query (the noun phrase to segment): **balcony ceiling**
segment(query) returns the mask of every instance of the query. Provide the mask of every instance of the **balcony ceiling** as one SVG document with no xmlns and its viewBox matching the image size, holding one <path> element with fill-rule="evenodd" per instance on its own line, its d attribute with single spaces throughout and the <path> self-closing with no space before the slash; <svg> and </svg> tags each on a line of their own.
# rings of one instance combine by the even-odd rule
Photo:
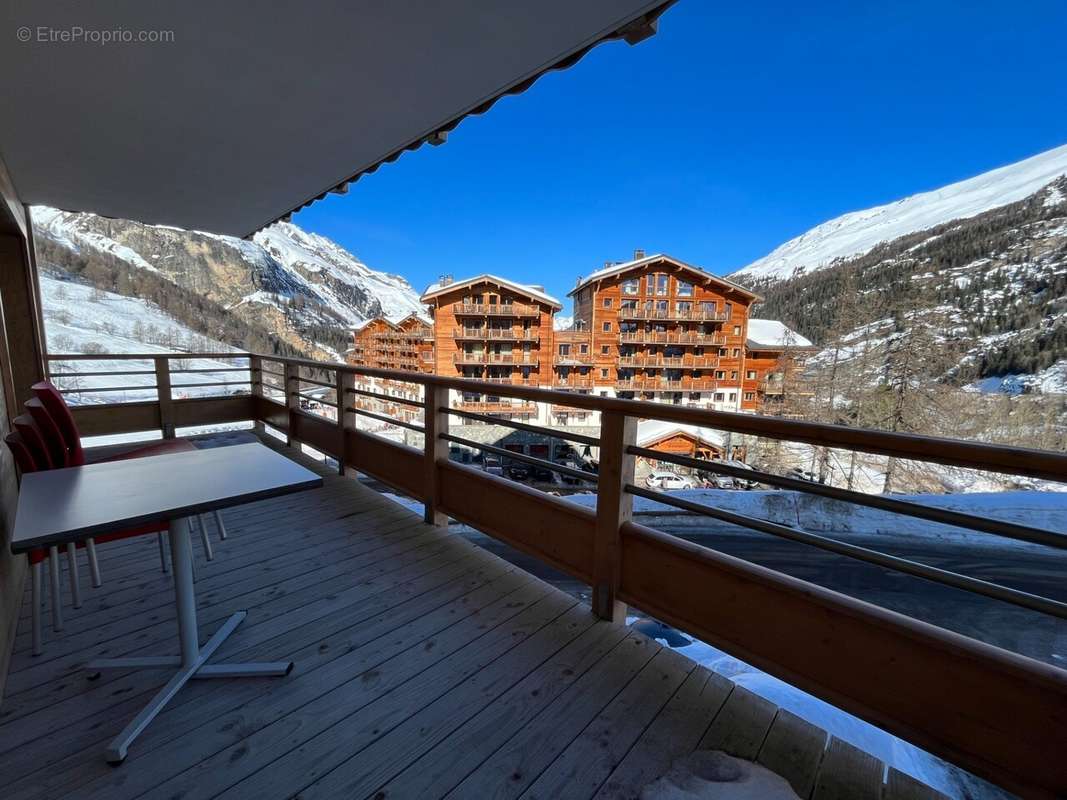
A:
<svg viewBox="0 0 1067 800">
<path fill-rule="evenodd" d="M 145 3 L 141 0 L 93 3 L 77 0 L 43 3 L 18 0 L 0 9 L 4 42 L 0 49 L 0 84 L 5 112 L 0 128 L 0 154 L 23 202 L 244 237 L 457 124 L 465 115 L 484 112 L 501 95 L 521 91 L 546 70 L 567 66 L 595 43 L 622 35 L 635 42 L 648 32 L 647 25 L 669 3 L 662 0 L 562 0 L 428 3 L 409 0 L 382 2 L 313 2 L 285 8 L 244 0 L 225 2 Z M 172 42 L 154 44 L 39 41 L 39 31 L 61 33 L 76 25 L 86 30 L 173 31 Z M 23 26 L 29 30 L 30 42 L 18 41 Z"/>
</svg>

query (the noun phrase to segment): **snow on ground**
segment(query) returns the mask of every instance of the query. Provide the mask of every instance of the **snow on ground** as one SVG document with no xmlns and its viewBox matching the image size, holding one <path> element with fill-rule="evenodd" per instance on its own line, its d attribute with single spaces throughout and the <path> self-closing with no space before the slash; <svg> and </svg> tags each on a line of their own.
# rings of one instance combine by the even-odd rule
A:
<svg viewBox="0 0 1067 800">
<path fill-rule="evenodd" d="M 837 259 L 860 255 L 869 251 L 880 243 L 955 220 L 967 218 L 1024 199 L 1067 172 L 1067 144 L 1027 159 L 936 190 L 913 195 L 889 204 L 846 214 L 817 226 L 780 246 L 768 255 L 752 263 L 730 276 L 737 280 L 790 278 L 795 272 L 813 271 L 827 266 Z"/>
<path fill-rule="evenodd" d="M 72 280 L 64 280 L 42 273 L 40 280 L 48 349 L 53 354 L 99 352 L 103 354 L 163 354 L 185 351 L 212 352 L 233 352 L 234 348 L 206 338 L 186 327 L 155 306 L 145 301 L 98 290 Z M 60 372 L 101 372 L 150 371 L 154 369 L 152 360 L 137 359 L 99 360 L 53 361 L 51 365 L 57 385 L 64 389 L 127 387 L 121 391 L 103 393 L 67 394 L 67 401 L 73 405 L 156 400 L 155 374 L 58 378 Z M 246 379 L 248 373 L 220 371 L 171 375 L 172 397 L 180 398 L 250 391 L 247 385 L 198 388 L 194 385 Z M 227 369 L 247 365 L 244 359 L 233 362 L 210 358 L 172 359 L 170 369 Z"/>
<path fill-rule="evenodd" d="M 1043 394 L 1067 394 L 1067 359 L 1062 359 L 1038 373 L 1016 373 L 982 379 L 963 387 L 968 391 L 976 391 L 984 393 L 998 393 L 1017 395 L 1027 391 L 1037 392 Z"/>
</svg>

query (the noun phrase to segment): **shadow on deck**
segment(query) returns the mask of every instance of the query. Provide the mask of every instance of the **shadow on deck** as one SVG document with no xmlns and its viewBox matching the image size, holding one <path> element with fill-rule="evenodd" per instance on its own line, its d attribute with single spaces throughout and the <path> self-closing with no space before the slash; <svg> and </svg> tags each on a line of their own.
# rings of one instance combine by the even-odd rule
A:
<svg viewBox="0 0 1067 800">
<path fill-rule="evenodd" d="M 156 653 L 173 646 L 175 621 L 170 577 L 161 573 L 154 536 L 101 547 L 104 587 L 89 591 L 82 609 L 69 609 L 63 633 L 46 632 L 44 654 L 30 656 L 27 595 L 0 717 L 0 765 L 5 799 L 176 797 L 512 797 L 575 798 L 635 797 L 677 758 L 701 747 L 759 760 L 790 781 L 801 797 L 930 797 L 930 791 L 875 759 L 631 629 L 599 620 L 572 597 L 455 535 L 433 527 L 380 495 L 268 439 L 267 443 L 327 477 L 323 489 L 233 508 L 224 515 L 229 534 L 209 564 L 195 544 L 202 640 L 235 610 L 247 609 L 249 616 L 216 658 L 292 659 L 296 666 L 289 678 L 193 681 L 136 741 L 125 764 L 114 769 L 103 761 L 103 748 L 164 682 L 165 673 L 112 671 L 90 681 L 78 667 L 91 657 Z"/>
</svg>

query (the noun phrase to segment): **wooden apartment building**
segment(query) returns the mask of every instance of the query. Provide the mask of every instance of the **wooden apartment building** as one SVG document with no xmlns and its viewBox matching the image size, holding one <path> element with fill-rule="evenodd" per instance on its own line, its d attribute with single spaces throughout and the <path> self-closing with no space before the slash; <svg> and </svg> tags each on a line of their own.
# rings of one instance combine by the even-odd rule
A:
<svg viewBox="0 0 1067 800">
<path fill-rule="evenodd" d="M 429 309 L 429 319 L 414 315 L 396 324 L 383 319 L 369 321 L 355 332 L 351 362 L 363 366 L 410 370 L 512 385 L 525 385 L 726 410 L 756 411 L 761 407 L 785 356 L 789 358 L 811 343 L 776 321 L 751 321 L 759 334 L 753 340 L 748 310 L 759 297 L 745 288 L 666 255 L 647 256 L 639 250 L 629 262 L 613 262 L 577 283 L 572 291 L 574 318 L 569 330 L 554 330 L 554 319 L 562 304 L 543 289 L 487 274 L 459 281 L 443 278 L 420 297 Z M 454 405 L 472 411 L 521 419 L 543 415 L 545 423 L 582 424 L 593 421 L 591 412 L 559 405 L 539 410 L 536 404 L 477 393 L 464 393 L 453 398 Z M 404 393 L 404 387 L 389 386 L 387 394 Z"/>
</svg>

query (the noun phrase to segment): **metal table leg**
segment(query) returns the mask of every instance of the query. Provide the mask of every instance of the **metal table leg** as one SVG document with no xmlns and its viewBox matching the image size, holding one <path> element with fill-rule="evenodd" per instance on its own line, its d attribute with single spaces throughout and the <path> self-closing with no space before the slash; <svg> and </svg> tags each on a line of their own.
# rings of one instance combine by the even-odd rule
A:
<svg viewBox="0 0 1067 800">
<path fill-rule="evenodd" d="M 174 578 L 181 656 L 106 659 L 90 662 L 85 668 L 92 670 L 111 668 L 154 668 L 178 666 L 178 670 L 149 703 L 108 746 L 105 756 L 109 763 L 121 763 L 126 757 L 129 746 L 185 684 L 190 678 L 216 678 L 284 676 L 292 670 L 293 662 L 260 662 L 206 665 L 206 661 L 246 617 L 247 611 L 234 613 L 203 647 L 199 648 L 195 593 L 192 569 L 192 554 L 188 518 L 171 522 L 169 537 Z"/>
</svg>

